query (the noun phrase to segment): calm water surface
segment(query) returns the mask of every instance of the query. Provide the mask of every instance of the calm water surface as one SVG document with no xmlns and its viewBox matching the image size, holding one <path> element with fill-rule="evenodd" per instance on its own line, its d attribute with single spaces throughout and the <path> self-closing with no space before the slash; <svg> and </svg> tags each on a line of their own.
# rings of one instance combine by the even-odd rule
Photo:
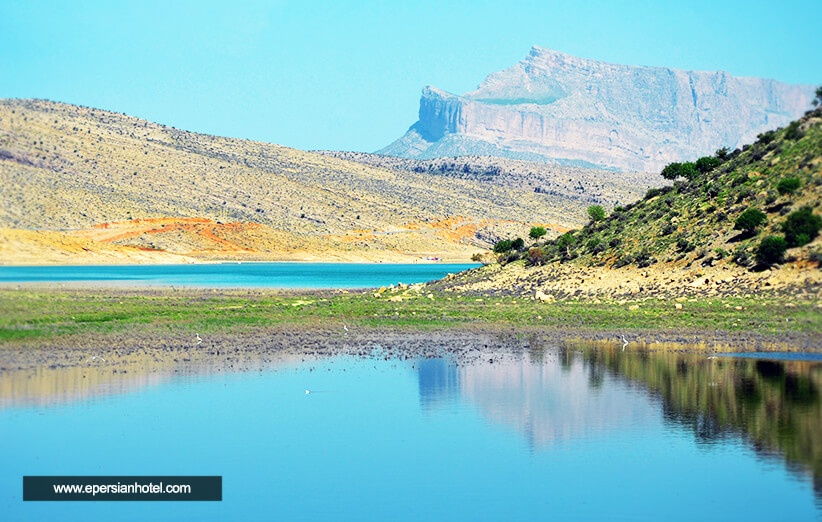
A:
<svg viewBox="0 0 822 522">
<path fill-rule="evenodd" d="M 68 266 L 0 266 L 0 282 L 60 282 L 81 281 L 134 284 L 219 287 L 325 288 L 360 288 L 385 286 L 400 282 L 411 284 L 439 279 L 447 275 L 479 266 L 478 264 L 428 263 L 409 264 L 299 263 L 226 263 L 222 264 Z"/>
<path fill-rule="evenodd" d="M 124 375 L 101 367 L 0 374 L 0 514 L 4 520 L 86 519 L 417 520 L 606 520 L 811 520 L 820 517 L 822 488 L 822 366 L 819 362 L 724 358 L 709 360 L 703 355 L 632 353 L 567 345 L 534 349 L 521 356 L 455 365 L 450 359 L 412 360 L 333 358 L 304 361 L 296 358 L 235 374 L 216 367 L 167 366 L 162 370 L 133 367 Z M 129 502 L 21 502 L 21 476 L 28 475 L 223 475 L 223 503 Z"/>
</svg>

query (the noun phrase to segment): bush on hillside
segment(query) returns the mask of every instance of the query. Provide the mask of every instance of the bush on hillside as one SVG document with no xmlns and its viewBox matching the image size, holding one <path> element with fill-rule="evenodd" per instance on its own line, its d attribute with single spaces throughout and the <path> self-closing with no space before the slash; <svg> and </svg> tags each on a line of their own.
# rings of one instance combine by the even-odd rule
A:
<svg viewBox="0 0 822 522">
<path fill-rule="evenodd" d="M 670 180 L 674 180 L 679 177 L 681 172 L 682 164 L 677 162 L 673 162 L 665 166 L 662 170 L 660 174 L 663 178 Z"/>
<path fill-rule="evenodd" d="M 748 233 L 752 233 L 753 231 L 767 220 L 767 215 L 763 212 L 754 208 L 749 208 L 741 213 L 739 217 L 735 220 L 734 230 L 742 230 Z"/>
<path fill-rule="evenodd" d="M 696 169 L 703 174 L 709 172 L 717 167 L 723 163 L 719 158 L 711 156 L 706 156 L 698 159 L 695 164 Z"/>
<path fill-rule="evenodd" d="M 795 247 L 802 246 L 810 242 L 817 236 L 822 225 L 822 217 L 813 214 L 811 206 L 805 206 L 788 215 L 786 221 L 782 226 L 782 230 L 785 235 L 785 239 L 789 247 Z"/>
<path fill-rule="evenodd" d="M 532 227 L 529 233 L 529 237 L 533 238 L 531 239 L 537 240 L 541 237 L 547 235 L 547 231 L 544 227 L 538 226 L 535 227 Z"/>
<path fill-rule="evenodd" d="M 512 250 L 512 240 L 501 240 L 496 243 L 493 248 L 493 253 L 503 253 Z"/>
<path fill-rule="evenodd" d="M 592 221 L 592 222 L 596 222 L 601 221 L 605 218 L 605 211 L 603 207 L 599 205 L 593 205 L 588 207 L 587 212 Z"/>
<path fill-rule="evenodd" d="M 558 238 L 556 244 L 560 251 L 564 251 L 563 253 L 566 258 L 569 258 L 571 254 L 571 248 L 576 241 L 576 239 L 571 232 L 567 232 Z"/>
<path fill-rule="evenodd" d="M 792 122 L 787 126 L 785 134 L 785 138 L 791 140 L 795 141 L 802 138 L 804 134 L 800 129 L 800 123 L 798 120 Z"/>
<path fill-rule="evenodd" d="M 699 171 L 695 163 L 691 162 L 686 162 L 682 164 L 680 170 L 679 175 L 689 180 L 694 179 L 698 175 Z"/>
<path fill-rule="evenodd" d="M 766 236 L 761 242 L 756 251 L 755 257 L 758 264 L 766 266 L 782 262 L 788 246 L 786 240 L 780 236 Z"/>
<path fill-rule="evenodd" d="M 783 195 L 791 194 L 797 190 L 801 186 L 801 182 L 799 178 L 793 177 L 788 178 L 784 178 L 780 180 L 777 187 L 778 192 Z"/>
</svg>

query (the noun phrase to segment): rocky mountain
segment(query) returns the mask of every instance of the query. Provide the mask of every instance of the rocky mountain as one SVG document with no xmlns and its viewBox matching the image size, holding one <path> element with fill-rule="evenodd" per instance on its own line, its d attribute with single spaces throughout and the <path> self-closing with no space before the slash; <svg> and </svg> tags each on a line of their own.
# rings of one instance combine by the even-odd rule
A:
<svg viewBox="0 0 822 522">
<path fill-rule="evenodd" d="M 711 153 L 720 145 L 732 149 L 752 141 L 760 133 L 786 124 L 807 110 L 813 97 L 813 87 L 787 84 L 768 79 L 735 77 L 723 71 L 707 72 L 612 64 L 573 56 L 534 46 L 526 58 L 514 66 L 488 76 L 475 91 L 458 96 L 429 86 L 422 91 L 418 120 L 404 136 L 381 150 L 380 154 L 422 159 L 452 156 L 481 155 L 540 161 L 585 167 L 656 172 L 668 162 L 687 160 Z"/>
</svg>

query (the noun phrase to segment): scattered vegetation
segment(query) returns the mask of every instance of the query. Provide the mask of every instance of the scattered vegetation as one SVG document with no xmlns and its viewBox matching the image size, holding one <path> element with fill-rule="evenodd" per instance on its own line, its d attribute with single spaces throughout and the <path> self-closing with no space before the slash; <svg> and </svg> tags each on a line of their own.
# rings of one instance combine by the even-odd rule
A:
<svg viewBox="0 0 822 522">
<path fill-rule="evenodd" d="M 750 269 L 811 255 L 812 248 L 788 254 L 787 249 L 801 247 L 814 241 L 822 228 L 820 203 L 822 199 L 822 107 L 782 129 L 762 133 L 757 142 L 736 150 L 718 149 L 715 155 L 702 157 L 693 162 L 671 163 L 662 170 L 662 177 L 674 182 L 668 186 L 649 189 L 643 199 L 625 206 L 615 207 L 610 215 L 605 215 L 604 209 L 593 205 L 589 208 L 590 224 L 534 247 L 542 253 L 529 252 L 527 263 L 532 265 L 572 261 L 585 265 L 621 267 L 631 265 L 642 267 L 663 261 L 680 266 L 709 265 L 718 262 L 729 262 Z"/>
</svg>

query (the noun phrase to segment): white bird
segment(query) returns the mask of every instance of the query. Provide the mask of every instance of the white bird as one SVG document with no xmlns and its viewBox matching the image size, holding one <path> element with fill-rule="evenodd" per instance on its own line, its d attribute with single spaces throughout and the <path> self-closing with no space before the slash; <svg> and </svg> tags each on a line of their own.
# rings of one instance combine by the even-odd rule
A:
<svg viewBox="0 0 822 522">
<path fill-rule="evenodd" d="M 202 339 L 200 338 L 199 334 L 196 334 L 197 341 L 197 345 L 201 344 L 202 343 Z"/>
<path fill-rule="evenodd" d="M 717 356 L 713 355 L 709 356 L 708 355 L 707 359 L 717 359 Z"/>
<path fill-rule="evenodd" d="M 105 362 L 105 360 L 103 357 L 99 356 L 91 356 L 93 357 L 89 357 L 86 362 L 88 362 L 99 359 Z"/>
<path fill-rule="evenodd" d="M 347 325 L 344 325 L 343 327 L 346 332 L 348 331 Z"/>
<path fill-rule="evenodd" d="M 623 342 L 622 351 L 624 351 L 625 347 L 629 344 L 624 335 L 623 333 L 622 336 L 622 340 Z"/>
<path fill-rule="evenodd" d="M 305 392 L 306 395 L 311 393 L 310 392 L 310 391 L 306 389 Z"/>
</svg>

